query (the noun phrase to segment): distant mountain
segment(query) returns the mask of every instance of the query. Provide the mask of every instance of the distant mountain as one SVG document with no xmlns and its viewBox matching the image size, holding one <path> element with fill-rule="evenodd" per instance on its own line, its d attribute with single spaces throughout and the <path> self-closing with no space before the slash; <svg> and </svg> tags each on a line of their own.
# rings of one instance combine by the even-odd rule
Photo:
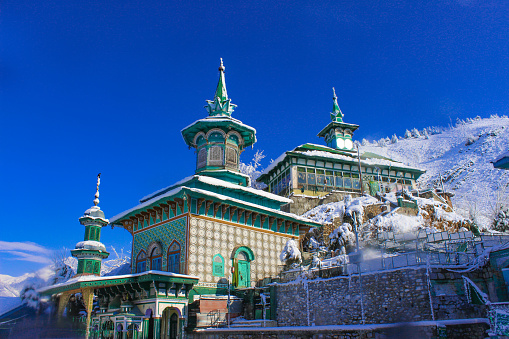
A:
<svg viewBox="0 0 509 339">
<path fill-rule="evenodd" d="M 398 138 L 397 143 L 394 137 L 370 143 L 363 142 L 362 151 L 374 152 L 392 159 L 426 170 L 418 182 L 420 188 L 433 187 L 441 188 L 441 177 L 445 189 L 455 194 L 452 200 L 458 212 L 466 216 L 473 216 L 481 226 L 489 227 L 497 206 L 509 204 L 508 186 L 509 182 L 509 171 L 495 169 L 492 164 L 498 157 L 509 150 L 509 118 L 494 116 L 485 119 L 478 118 L 464 120 L 457 120 L 456 124 L 447 128 L 433 127 L 420 131 L 414 129 L 405 133 L 408 138 Z"/>
<path fill-rule="evenodd" d="M 55 265 L 49 265 L 33 273 L 26 273 L 18 277 L 14 277 L 7 275 L 0 275 L 0 315 L 9 310 L 13 309 L 21 304 L 20 294 L 24 287 L 31 286 L 38 288 L 56 283 L 64 282 L 75 274 L 77 267 L 77 260 L 73 257 L 64 257 L 58 265 L 59 267 L 55 269 Z M 118 254 L 113 248 L 113 252 L 116 254 L 116 258 L 103 261 L 101 275 L 108 276 L 126 274 L 130 273 L 130 256 L 123 253 Z"/>
</svg>

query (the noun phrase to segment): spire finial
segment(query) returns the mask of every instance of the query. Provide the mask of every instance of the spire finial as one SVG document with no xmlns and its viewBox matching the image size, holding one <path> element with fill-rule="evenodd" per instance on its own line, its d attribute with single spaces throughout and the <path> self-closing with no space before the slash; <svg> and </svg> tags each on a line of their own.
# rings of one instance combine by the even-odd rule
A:
<svg viewBox="0 0 509 339">
<path fill-rule="evenodd" d="M 214 100 L 207 100 L 207 105 L 205 106 L 210 116 L 214 116 L 218 115 L 230 117 L 232 113 L 236 106 L 235 104 L 231 103 L 231 99 L 228 98 L 225 82 L 225 78 L 224 73 L 225 69 L 222 58 L 220 58 L 219 75 L 219 79 L 214 96 Z"/>
<path fill-rule="evenodd" d="M 333 109 L 331 113 L 331 120 L 337 122 L 342 122 L 343 114 L 341 111 L 337 102 L 337 98 L 334 86 L 333 89 Z"/>
<path fill-rule="evenodd" d="M 97 182 L 96 189 L 95 198 L 93 202 L 94 202 L 94 206 L 97 206 L 99 203 L 99 194 L 100 178 L 101 174 L 100 172 L 97 176 Z"/>
</svg>

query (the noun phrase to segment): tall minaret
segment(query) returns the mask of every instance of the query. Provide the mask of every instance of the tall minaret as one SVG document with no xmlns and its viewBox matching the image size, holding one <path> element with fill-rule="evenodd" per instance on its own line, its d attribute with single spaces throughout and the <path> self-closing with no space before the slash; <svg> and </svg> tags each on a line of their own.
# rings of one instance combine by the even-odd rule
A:
<svg viewBox="0 0 509 339">
<path fill-rule="evenodd" d="M 109 254 L 106 250 L 105 246 L 100 241 L 101 228 L 107 225 L 109 221 L 99 207 L 99 198 L 100 172 L 97 177 L 97 183 L 95 197 L 93 206 L 85 211 L 83 216 L 79 218 L 79 222 L 85 226 L 85 232 L 84 241 L 77 243 L 75 249 L 71 250 L 71 254 L 78 259 L 78 266 L 76 276 L 83 275 L 95 275 L 99 276 L 101 271 L 101 261 L 109 256 Z"/>
<path fill-rule="evenodd" d="M 337 100 L 335 89 L 333 87 L 333 109 L 330 114 L 331 122 L 323 129 L 317 135 L 324 138 L 328 147 L 334 148 L 343 151 L 354 152 L 352 138 L 354 131 L 360 126 L 343 122 L 344 115 L 340 109 Z"/>
<path fill-rule="evenodd" d="M 239 157 L 245 148 L 253 145 L 256 141 L 256 130 L 231 116 L 237 105 L 233 104 L 227 93 L 225 81 L 225 67 L 221 58 L 219 70 L 219 78 L 213 100 L 207 100 L 206 109 L 208 113 L 208 117 L 196 121 L 181 131 L 183 137 L 188 147 L 196 149 L 197 158 L 196 169 L 196 174 L 214 177 L 244 186 L 249 186 L 248 177 L 239 172 Z"/>
</svg>

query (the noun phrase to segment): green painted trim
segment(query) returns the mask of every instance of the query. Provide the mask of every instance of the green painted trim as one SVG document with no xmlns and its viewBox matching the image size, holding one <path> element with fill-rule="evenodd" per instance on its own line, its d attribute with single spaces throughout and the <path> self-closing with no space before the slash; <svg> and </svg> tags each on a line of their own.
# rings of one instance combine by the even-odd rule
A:
<svg viewBox="0 0 509 339">
<path fill-rule="evenodd" d="M 174 277 L 153 273 L 144 274 L 135 276 L 128 276 L 112 279 L 108 277 L 104 277 L 100 280 L 86 281 L 77 282 L 67 285 L 61 286 L 57 286 L 43 290 L 40 294 L 49 295 L 59 293 L 66 291 L 89 287 L 105 287 L 132 283 L 153 282 L 151 281 L 193 285 L 199 282 L 199 278 L 190 278 Z"/>
<path fill-rule="evenodd" d="M 253 261 L 255 258 L 253 251 L 248 247 L 246 246 L 239 246 L 234 252 L 232 256 L 232 259 L 238 258 L 237 257 L 240 252 L 246 252 L 248 255 L 248 259 L 249 261 Z"/>
</svg>

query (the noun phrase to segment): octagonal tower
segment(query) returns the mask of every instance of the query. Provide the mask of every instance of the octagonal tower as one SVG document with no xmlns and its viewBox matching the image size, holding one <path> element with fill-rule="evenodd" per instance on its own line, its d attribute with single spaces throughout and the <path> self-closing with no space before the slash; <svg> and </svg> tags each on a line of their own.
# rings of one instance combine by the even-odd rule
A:
<svg viewBox="0 0 509 339">
<path fill-rule="evenodd" d="M 201 119 L 188 126 L 181 131 L 184 140 L 188 146 L 196 149 L 197 158 L 196 165 L 196 174 L 205 175 L 217 178 L 244 186 L 248 186 L 248 178 L 239 172 L 239 158 L 244 149 L 253 145 L 256 141 L 256 130 L 253 128 L 244 124 L 239 120 L 232 118 L 232 113 L 236 107 L 228 96 L 225 83 L 225 68 L 221 59 L 219 79 L 213 101 L 208 99 L 205 107 L 209 115 L 207 118 Z"/>
</svg>

